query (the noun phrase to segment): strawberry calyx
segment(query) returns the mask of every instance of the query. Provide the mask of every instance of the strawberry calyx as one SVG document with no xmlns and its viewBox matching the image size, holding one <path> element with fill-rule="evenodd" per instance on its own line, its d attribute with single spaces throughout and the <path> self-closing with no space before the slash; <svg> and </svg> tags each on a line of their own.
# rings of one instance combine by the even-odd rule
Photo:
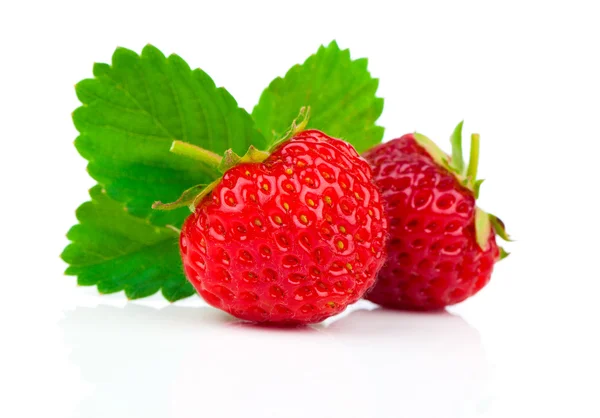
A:
<svg viewBox="0 0 600 418">
<path fill-rule="evenodd" d="M 452 156 L 448 155 L 443 151 L 429 138 L 419 133 L 414 134 L 415 141 L 425 150 L 436 163 L 449 171 L 457 178 L 461 185 L 471 191 L 475 199 L 479 198 L 480 187 L 484 180 L 482 179 L 477 179 L 480 145 L 480 135 L 475 133 L 471 135 L 469 160 L 467 165 L 463 159 L 462 140 L 463 120 L 456 127 L 451 135 L 450 140 L 452 147 Z M 506 241 L 511 241 L 511 237 L 507 234 L 504 223 L 496 216 L 488 213 L 476 206 L 474 222 L 475 226 L 476 240 L 480 248 L 484 251 L 488 249 L 489 243 L 489 239 L 492 229 L 501 238 Z M 500 246 L 500 258 L 503 259 L 509 254 Z"/>
<path fill-rule="evenodd" d="M 279 139 L 275 141 L 269 149 L 269 153 L 273 151 L 281 145 L 282 143 L 287 141 L 300 132 L 306 129 L 310 116 L 310 106 L 306 106 L 301 108 L 298 115 L 292 122 L 287 132 Z"/>
<path fill-rule="evenodd" d="M 235 166 L 244 163 L 260 163 L 267 159 L 273 150 L 286 141 L 305 129 L 308 122 L 310 111 L 309 107 L 301 108 L 298 116 L 292 123 L 288 131 L 279 139 L 274 142 L 268 151 L 262 151 L 250 145 L 246 153 L 241 157 L 231 149 L 226 150 L 222 156 L 213 152 L 189 143 L 177 140 L 173 141 L 169 152 L 198 161 L 212 169 L 218 177 L 214 181 L 208 184 L 202 184 L 196 185 L 184 191 L 176 201 L 168 203 L 163 203 L 158 201 L 153 204 L 152 208 L 158 210 L 174 210 L 185 206 L 189 207 L 190 211 L 194 212 L 197 204 L 215 188 L 220 182 L 224 173 Z"/>
</svg>

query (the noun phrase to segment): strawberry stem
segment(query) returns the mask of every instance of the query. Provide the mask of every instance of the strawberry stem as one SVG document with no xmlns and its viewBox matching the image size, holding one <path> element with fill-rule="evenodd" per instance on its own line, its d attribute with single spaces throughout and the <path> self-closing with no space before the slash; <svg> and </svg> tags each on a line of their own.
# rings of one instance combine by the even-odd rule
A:
<svg viewBox="0 0 600 418">
<path fill-rule="evenodd" d="M 471 137 L 470 155 L 469 160 L 469 164 L 467 170 L 466 175 L 470 183 L 474 184 L 477 178 L 478 164 L 479 160 L 480 138 L 480 134 L 472 134 Z"/>
<path fill-rule="evenodd" d="M 176 140 L 171 144 L 170 152 L 202 162 L 208 166 L 218 171 L 223 158 L 217 154 L 202 148 L 186 142 Z"/>
</svg>

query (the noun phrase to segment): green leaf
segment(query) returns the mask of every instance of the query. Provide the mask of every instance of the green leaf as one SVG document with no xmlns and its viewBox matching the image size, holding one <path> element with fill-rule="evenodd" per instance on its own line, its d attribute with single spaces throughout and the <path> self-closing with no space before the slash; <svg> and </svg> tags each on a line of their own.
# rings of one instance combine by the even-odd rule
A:
<svg viewBox="0 0 600 418">
<path fill-rule="evenodd" d="M 88 170 L 91 176 L 103 185 L 110 197 L 125 204 L 130 214 L 150 219 L 153 224 L 180 226 L 189 212 L 187 208 L 171 211 L 153 211 L 151 207 L 154 201 L 170 202 L 176 200 L 186 189 L 201 183 L 208 184 L 219 176 L 215 169 L 202 163 L 169 152 L 172 143 L 177 140 L 194 144 L 220 155 L 229 148 L 240 154 L 244 154 L 251 144 L 260 148 L 266 147 L 265 138 L 253 127 L 254 123 L 248 113 L 239 107 L 231 95 L 222 88 L 217 88 L 211 78 L 200 69 L 192 70 L 177 54 L 166 57 L 155 47 L 147 45 L 140 55 L 127 49 L 118 48 L 112 58 L 112 64 L 95 64 L 94 78 L 81 81 L 76 87 L 77 96 L 83 105 L 74 111 L 73 120 L 80 134 L 75 143 L 80 154 L 89 161 Z"/>
<path fill-rule="evenodd" d="M 321 46 L 317 53 L 308 58 L 302 65 L 296 65 L 289 70 L 284 78 L 276 78 L 262 94 L 258 104 L 251 113 L 256 125 L 267 139 L 267 147 L 286 133 L 291 121 L 297 116 L 300 109 L 305 106 L 311 106 L 311 115 L 307 127 L 321 130 L 329 135 L 343 139 L 349 142 L 361 153 L 382 141 L 384 129 L 375 124 L 383 109 L 383 100 L 375 96 L 378 86 L 378 79 L 372 78 L 367 69 L 367 59 L 351 60 L 349 50 L 341 50 L 335 41 L 326 46 Z"/>
<path fill-rule="evenodd" d="M 510 253 L 506 251 L 503 247 L 499 247 L 500 255 L 500 260 L 502 260 L 509 256 L 510 254 Z"/>
<path fill-rule="evenodd" d="M 473 184 L 473 191 L 475 199 L 477 199 L 479 198 L 480 190 L 482 183 L 486 180 L 482 179 L 477 179 Z"/>
<path fill-rule="evenodd" d="M 437 164 L 448 169 L 450 169 L 448 156 L 438 147 L 436 143 L 426 136 L 417 132 L 414 133 L 414 138 L 418 145 L 422 147 L 431 157 Z"/>
<path fill-rule="evenodd" d="M 178 231 L 167 227 L 153 226 L 145 220 L 132 216 L 125 211 L 122 205 L 108 197 L 101 186 L 96 186 L 90 190 L 91 201 L 82 204 L 77 211 L 78 224 L 71 228 L 67 235 L 71 242 L 60 256 L 70 265 L 64 273 L 78 277 L 78 284 L 85 286 L 96 285 L 100 293 L 112 293 L 124 290 L 129 299 L 136 299 L 151 295 L 162 289 L 162 295 L 171 302 L 190 296 L 196 292 L 185 278 L 179 253 Z"/>
<path fill-rule="evenodd" d="M 475 213 L 475 226 L 476 240 L 479 247 L 484 251 L 488 249 L 488 243 L 491 232 L 491 222 L 489 214 L 477 207 Z"/>
<path fill-rule="evenodd" d="M 452 147 L 452 153 L 451 166 L 458 174 L 464 175 L 464 163 L 462 145 L 462 130 L 464 121 L 461 121 L 456 127 L 451 136 L 450 139 Z"/>
<path fill-rule="evenodd" d="M 513 241 L 509 234 L 507 233 L 506 228 L 504 223 L 501 219 L 494 215 L 490 215 L 490 220 L 496 234 L 502 238 L 503 240 L 508 242 Z"/>
</svg>

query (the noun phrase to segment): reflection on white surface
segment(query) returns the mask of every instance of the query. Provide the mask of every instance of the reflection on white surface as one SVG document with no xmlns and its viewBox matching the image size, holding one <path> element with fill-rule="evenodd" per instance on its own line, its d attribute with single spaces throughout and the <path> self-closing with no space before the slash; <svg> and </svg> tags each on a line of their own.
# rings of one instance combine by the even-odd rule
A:
<svg viewBox="0 0 600 418">
<path fill-rule="evenodd" d="M 265 328 L 242 323 L 212 308 L 171 306 L 157 309 L 130 303 L 123 308 L 108 306 L 76 309 L 67 313 L 61 324 L 67 344 L 72 348 L 71 360 L 81 368 L 82 379 L 93 386 L 92 394 L 80 403 L 76 417 L 232 417 L 253 416 L 287 418 L 312 416 L 319 417 L 468 417 L 481 407 L 488 379 L 488 366 L 478 332 L 459 317 L 448 313 L 422 314 L 373 309 L 373 305 L 363 302 L 353 307 L 350 313 L 313 327 L 290 329 Z"/>
</svg>

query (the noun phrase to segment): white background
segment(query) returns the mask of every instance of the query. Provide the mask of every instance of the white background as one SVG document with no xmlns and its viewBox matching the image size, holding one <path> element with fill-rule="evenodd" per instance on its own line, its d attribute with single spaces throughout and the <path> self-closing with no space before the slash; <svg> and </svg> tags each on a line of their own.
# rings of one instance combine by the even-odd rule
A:
<svg viewBox="0 0 600 418">
<path fill-rule="evenodd" d="M 5 417 L 360 417 L 535 417 L 542 416 L 599 417 L 600 361 L 598 298 L 600 289 L 598 212 L 600 136 L 600 14 L 595 1 L 358 1 L 231 2 L 73 1 L 3 2 L 0 8 L 0 246 L 0 300 L 2 341 L 0 345 L 0 416 Z M 380 123 L 386 127 L 386 140 L 417 130 L 444 144 L 455 124 L 464 117 L 466 131 L 482 133 L 481 176 L 487 179 L 482 189 L 481 206 L 501 216 L 517 241 L 507 246 L 513 255 L 498 265 L 491 282 L 479 295 L 441 314 L 419 315 L 385 311 L 363 302 L 347 315 L 304 330 L 268 330 L 240 324 L 193 298 L 169 306 L 158 297 L 128 304 L 122 294 L 99 296 L 93 288 L 77 288 L 74 278 L 61 275 L 66 265 L 57 257 L 67 242 L 63 235 L 75 221 L 74 209 L 87 198 L 87 189 L 94 184 L 72 144 L 76 134 L 69 115 L 78 105 L 73 85 L 91 74 L 93 61 L 108 62 L 116 45 L 139 51 L 149 41 L 166 53 L 178 53 L 193 67 L 201 67 L 250 111 L 269 82 L 334 38 L 356 58 L 368 56 L 370 72 L 381 80 L 378 94 L 386 100 Z"/>
</svg>

